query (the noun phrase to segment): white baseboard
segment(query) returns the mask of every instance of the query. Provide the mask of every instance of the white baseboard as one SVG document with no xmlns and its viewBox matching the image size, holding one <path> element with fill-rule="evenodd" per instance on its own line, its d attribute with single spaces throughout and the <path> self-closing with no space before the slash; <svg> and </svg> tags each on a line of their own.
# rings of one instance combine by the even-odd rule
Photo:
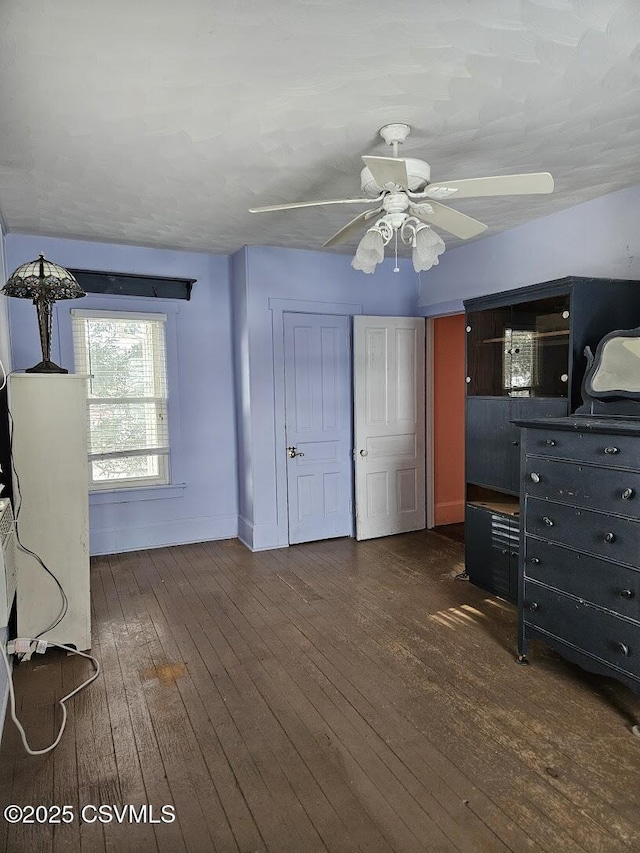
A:
<svg viewBox="0 0 640 853">
<path fill-rule="evenodd" d="M 148 549 L 224 539 L 238 538 L 238 519 L 236 515 L 181 519 L 173 522 L 135 527 L 117 527 L 90 531 L 90 552 L 92 556 Z"/>
<path fill-rule="evenodd" d="M 254 552 L 288 547 L 288 543 L 283 544 L 279 542 L 279 532 L 276 524 L 260 525 L 252 525 L 244 516 L 238 516 L 238 538 L 248 549 Z"/>
</svg>

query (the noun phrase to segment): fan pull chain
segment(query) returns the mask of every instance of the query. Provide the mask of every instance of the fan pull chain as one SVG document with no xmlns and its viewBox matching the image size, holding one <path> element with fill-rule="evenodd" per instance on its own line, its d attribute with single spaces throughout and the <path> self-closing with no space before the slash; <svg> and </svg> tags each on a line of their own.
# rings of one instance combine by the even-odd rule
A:
<svg viewBox="0 0 640 853">
<path fill-rule="evenodd" d="M 398 262 L 398 231 L 396 228 L 395 233 L 395 266 L 393 271 L 396 273 L 400 272 L 399 271 Z"/>
</svg>

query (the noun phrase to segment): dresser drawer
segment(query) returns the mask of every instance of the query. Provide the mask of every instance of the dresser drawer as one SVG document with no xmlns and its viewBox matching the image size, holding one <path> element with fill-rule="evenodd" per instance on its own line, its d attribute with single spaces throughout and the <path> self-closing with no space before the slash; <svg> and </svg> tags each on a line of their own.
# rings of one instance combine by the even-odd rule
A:
<svg viewBox="0 0 640 853">
<path fill-rule="evenodd" d="M 640 472 L 596 467 L 591 465 L 581 465 L 573 462 L 527 456 L 523 476 L 522 488 L 526 494 L 560 501 L 635 518 L 640 518 Z"/>
<path fill-rule="evenodd" d="M 640 620 L 640 571 L 638 571 L 527 536 L 525 540 L 524 568 L 525 578 L 536 580 L 615 612 L 628 618 Z"/>
<path fill-rule="evenodd" d="M 561 594 L 530 581 L 525 581 L 524 600 L 524 623 L 541 630 L 635 677 L 640 677 L 640 625 L 625 620 L 591 605 Z"/>
<path fill-rule="evenodd" d="M 529 534 L 585 552 L 604 557 L 613 561 L 637 566 L 640 553 L 640 522 L 550 501 L 546 501 L 526 496 L 525 532 Z"/>
<path fill-rule="evenodd" d="M 608 467 L 625 468 L 640 470 L 640 458 L 638 450 L 638 438 L 634 436 L 576 432 L 565 430 L 540 429 L 530 428 L 527 431 L 526 447 L 527 453 L 554 458 L 559 458 L 604 465 Z"/>
</svg>

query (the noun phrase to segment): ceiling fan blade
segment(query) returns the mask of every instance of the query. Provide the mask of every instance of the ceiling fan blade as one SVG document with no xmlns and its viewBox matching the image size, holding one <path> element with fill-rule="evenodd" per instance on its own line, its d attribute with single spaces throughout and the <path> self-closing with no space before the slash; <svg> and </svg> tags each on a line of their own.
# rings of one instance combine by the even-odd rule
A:
<svg viewBox="0 0 640 853">
<path fill-rule="evenodd" d="M 370 170 L 377 185 L 383 188 L 392 188 L 387 185 L 398 186 L 404 189 L 408 189 L 408 178 L 405 160 L 401 158 L 370 156 L 363 156 L 362 159 L 366 167 Z"/>
<path fill-rule="evenodd" d="M 383 208 L 381 207 L 371 211 L 365 211 L 349 222 L 343 228 L 337 232 L 323 244 L 323 247 L 330 247 L 347 241 L 351 236 L 359 231 L 367 220 L 371 219 L 377 214 L 382 212 Z"/>
<path fill-rule="evenodd" d="M 309 207 L 318 206 L 340 204 L 369 204 L 378 202 L 378 198 L 356 198 L 354 199 L 324 200 L 293 203 L 266 206 L 248 209 L 250 213 L 259 213 L 284 210 Z"/>
<path fill-rule="evenodd" d="M 428 205 L 414 205 L 410 206 L 410 212 L 426 223 L 435 225 L 462 239 L 468 239 L 481 233 L 486 230 L 488 226 L 458 211 L 434 201 L 429 201 Z"/>
<path fill-rule="evenodd" d="M 554 181 L 552 175 L 546 171 L 541 173 L 535 173 L 467 179 L 456 181 L 434 183 L 429 185 L 425 194 L 428 198 L 432 190 L 435 197 L 440 197 L 434 193 L 448 190 L 456 190 L 450 194 L 455 199 L 462 198 L 510 195 L 543 194 L 552 192 L 554 188 Z"/>
</svg>

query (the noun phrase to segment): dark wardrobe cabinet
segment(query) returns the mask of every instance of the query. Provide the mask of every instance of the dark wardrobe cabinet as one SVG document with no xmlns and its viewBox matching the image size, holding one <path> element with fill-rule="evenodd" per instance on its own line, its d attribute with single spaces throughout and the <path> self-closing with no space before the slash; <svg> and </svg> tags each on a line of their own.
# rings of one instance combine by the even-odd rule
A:
<svg viewBox="0 0 640 853">
<path fill-rule="evenodd" d="M 466 570 L 472 583 L 514 602 L 517 598 L 517 574 L 519 527 L 520 429 L 512 421 L 567 416 L 581 403 L 581 382 L 586 368 L 584 349 L 588 344 L 593 350 L 604 335 L 617 328 L 628 328 L 640 324 L 640 281 L 568 277 L 465 301 L 467 339 L 466 458 L 466 485 L 465 550 Z"/>
</svg>

